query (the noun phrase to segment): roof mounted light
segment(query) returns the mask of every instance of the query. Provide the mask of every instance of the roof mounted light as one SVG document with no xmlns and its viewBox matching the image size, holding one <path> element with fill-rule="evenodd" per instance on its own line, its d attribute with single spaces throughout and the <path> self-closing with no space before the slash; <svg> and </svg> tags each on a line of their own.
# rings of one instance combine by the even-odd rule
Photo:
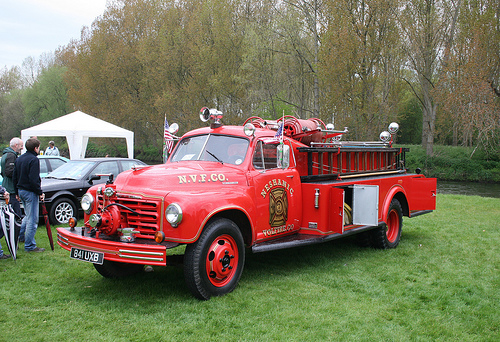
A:
<svg viewBox="0 0 500 342">
<path fill-rule="evenodd" d="M 391 135 L 388 131 L 385 131 L 381 132 L 379 137 L 382 142 L 387 143 L 391 140 Z"/>
<path fill-rule="evenodd" d="M 392 122 L 388 127 L 388 130 L 391 135 L 393 135 L 398 132 L 399 128 L 399 126 L 396 122 Z"/>
<path fill-rule="evenodd" d="M 244 134 L 249 137 L 253 136 L 255 132 L 256 128 L 255 127 L 252 123 L 246 123 L 244 127 Z"/>
<path fill-rule="evenodd" d="M 220 111 L 216 109 L 210 109 L 207 107 L 203 107 L 200 111 L 200 118 L 202 122 L 206 122 L 210 120 L 212 120 L 211 128 L 217 128 L 222 126 L 222 123 L 219 121 L 223 118 L 223 113 Z"/>
</svg>

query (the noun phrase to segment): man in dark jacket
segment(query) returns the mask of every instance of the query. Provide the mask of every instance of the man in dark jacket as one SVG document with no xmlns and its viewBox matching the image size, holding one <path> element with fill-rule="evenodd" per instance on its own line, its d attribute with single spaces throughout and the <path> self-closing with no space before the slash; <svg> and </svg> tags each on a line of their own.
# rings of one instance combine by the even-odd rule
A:
<svg viewBox="0 0 500 342">
<path fill-rule="evenodd" d="M 45 249 L 36 246 L 35 235 L 39 217 L 39 200 L 44 200 L 44 195 L 41 188 L 40 168 L 39 159 L 37 158 L 40 148 L 40 140 L 33 138 L 26 140 L 26 153 L 20 156 L 15 162 L 13 177 L 15 191 L 19 196 L 24 206 L 25 214 L 22 223 L 21 230 L 25 229 L 25 251 L 30 252 L 43 252 Z"/>
<path fill-rule="evenodd" d="M 3 155 L 1 159 L 1 174 L 3 178 L 2 185 L 7 191 L 10 195 L 9 201 L 14 211 L 17 215 L 21 217 L 21 213 L 20 204 L 17 198 L 15 193 L 14 184 L 12 178 L 14 169 L 14 165 L 15 161 L 23 148 L 23 141 L 19 138 L 16 137 L 11 139 L 10 146 L 3 150 Z M 20 239 L 24 239 L 24 232 L 22 232 L 22 236 L 20 236 Z"/>
</svg>

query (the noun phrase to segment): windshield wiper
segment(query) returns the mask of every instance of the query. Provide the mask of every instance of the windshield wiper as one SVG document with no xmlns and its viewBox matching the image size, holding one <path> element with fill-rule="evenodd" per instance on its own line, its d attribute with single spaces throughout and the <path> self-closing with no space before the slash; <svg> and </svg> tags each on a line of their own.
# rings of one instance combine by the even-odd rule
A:
<svg viewBox="0 0 500 342">
<path fill-rule="evenodd" d="M 221 160 L 214 154 L 207 150 L 206 151 L 206 152 L 219 162 L 222 164 L 224 164 L 222 160 Z"/>
</svg>

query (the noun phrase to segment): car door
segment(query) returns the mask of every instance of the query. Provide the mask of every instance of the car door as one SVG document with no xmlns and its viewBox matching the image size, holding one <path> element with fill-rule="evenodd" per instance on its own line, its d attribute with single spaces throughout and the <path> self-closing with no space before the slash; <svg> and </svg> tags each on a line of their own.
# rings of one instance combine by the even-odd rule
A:
<svg viewBox="0 0 500 342">
<path fill-rule="evenodd" d="M 48 172 L 51 172 L 61 166 L 66 163 L 64 160 L 57 158 L 48 158 L 44 159 L 47 161 Z"/>
<path fill-rule="evenodd" d="M 279 160 L 280 153 L 279 148 L 280 144 L 274 139 L 269 139 L 269 141 L 263 140 L 257 142 L 253 155 L 252 166 L 249 179 L 253 180 L 253 185 L 255 189 L 255 203 L 258 216 L 255 218 L 256 242 L 291 233 L 300 229 L 300 220 L 302 213 L 302 205 L 300 177 L 298 172 L 295 167 L 292 152 L 286 157 L 289 159 L 284 162 L 288 167 L 281 166 Z M 285 144 L 291 150 L 289 142 L 285 140 Z"/>
<path fill-rule="evenodd" d="M 113 173 L 113 177 L 116 177 L 120 172 L 119 168 L 118 163 L 115 159 L 110 161 L 103 161 L 98 164 L 90 174 L 91 176 L 89 177 L 97 176 L 101 175 L 100 179 L 96 179 L 92 180 L 93 184 L 101 184 L 107 182 L 109 179 L 109 175 Z"/>
</svg>

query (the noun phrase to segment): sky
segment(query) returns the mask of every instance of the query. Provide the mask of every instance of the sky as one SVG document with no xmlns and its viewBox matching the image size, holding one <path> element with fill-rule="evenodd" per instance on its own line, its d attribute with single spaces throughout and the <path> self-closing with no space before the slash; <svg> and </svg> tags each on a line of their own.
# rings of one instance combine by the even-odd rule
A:
<svg viewBox="0 0 500 342">
<path fill-rule="evenodd" d="M 24 59 L 31 56 L 37 60 L 41 54 L 54 52 L 58 47 L 67 45 L 73 39 L 79 39 L 81 31 L 84 26 L 90 27 L 95 18 L 103 14 L 106 7 L 106 0 L 0 0 L 0 70 L 5 67 L 9 69 L 14 66 L 21 66 Z"/>
</svg>

